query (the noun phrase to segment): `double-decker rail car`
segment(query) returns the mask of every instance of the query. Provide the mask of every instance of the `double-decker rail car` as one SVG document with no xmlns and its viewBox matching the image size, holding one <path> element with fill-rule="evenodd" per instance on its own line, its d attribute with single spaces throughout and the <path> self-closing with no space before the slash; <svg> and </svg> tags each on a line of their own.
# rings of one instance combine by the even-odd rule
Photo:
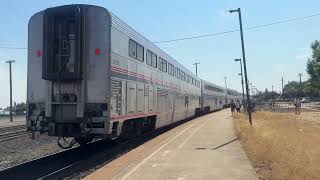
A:
<svg viewBox="0 0 320 180">
<path fill-rule="evenodd" d="M 160 49 L 106 9 L 101 7 L 89 5 L 67 5 L 46 9 L 32 16 L 28 26 L 28 66 L 27 89 L 27 127 L 29 131 L 46 133 L 50 136 L 65 137 L 74 137 L 78 143 L 88 143 L 93 137 L 109 138 L 113 139 L 120 136 L 129 137 L 194 116 L 197 108 L 200 108 L 201 86 L 200 79 Z"/>
<path fill-rule="evenodd" d="M 175 60 L 106 9 L 101 7 L 89 5 L 67 5 L 46 9 L 33 15 L 30 19 L 28 27 L 28 66 L 27 89 L 27 131 L 46 133 L 50 136 L 56 136 L 60 138 L 71 137 L 80 144 L 86 144 L 96 137 L 114 139 L 120 137 L 129 138 L 151 130 L 165 126 L 181 120 L 222 108 L 226 90 L 221 87 L 200 79 Z"/>
<path fill-rule="evenodd" d="M 201 95 L 201 104 L 202 110 L 201 108 L 201 113 L 209 113 L 209 112 L 217 110 L 222 109 L 225 104 L 226 95 L 225 90 L 226 89 L 222 87 L 204 80 L 201 80 L 201 86 L 202 90 Z"/>
</svg>

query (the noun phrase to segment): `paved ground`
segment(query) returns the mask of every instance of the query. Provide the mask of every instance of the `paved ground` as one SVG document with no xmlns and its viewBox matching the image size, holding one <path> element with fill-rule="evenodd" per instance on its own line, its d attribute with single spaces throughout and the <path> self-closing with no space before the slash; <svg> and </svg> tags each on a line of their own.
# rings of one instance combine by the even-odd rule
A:
<svg viewBox="0 0 320 180">
<path fill-rule="evenodd" d="M 132 180 L 163 179 L 175 179 L 179 180 L 196 179 L 206 179 L 210 180 L 217 179 L 239 179 L 243 180 L 258 179 L 252 166 L 234 133 L 232 120 L 229 110 L 224 110 L 219 112 L 213 113 L 188 122 L 160 136 L 166 136 L 166 138 L 162 138 L 161 142 L 155 143 L 149 147 L 149 151 L 133 150 L 118 159 L 85 178 L 88 179 L 128 179 Z M 148 143 L 152 143 L 162 137 L 158 137 L 138 147 L 143 149 L 143 146 L 148 146 Z M 138 156 L 140 151 L 140 158 L 131 158 L 133 156 Z M 128 163 L 129 160 L 132 159 L 132 162 Z"/>
<path fill-rule="evenodd" d="M 0 120 L 0 128 L 2 127 L 6 127 L 13 126 L 22 125 L 26 124 L 26 121 L 25 116 L 13 116 L 13 122 L 10 122 L 10 118 L 8 117 L 1 117 Z"/>
</svg>

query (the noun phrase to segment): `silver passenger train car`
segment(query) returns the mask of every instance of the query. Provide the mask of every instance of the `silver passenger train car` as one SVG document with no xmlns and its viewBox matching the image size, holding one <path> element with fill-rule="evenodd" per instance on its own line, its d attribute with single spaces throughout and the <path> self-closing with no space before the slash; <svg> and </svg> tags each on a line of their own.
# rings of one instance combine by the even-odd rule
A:
<svg viewBox="0 0 320 180">
<path fill-rule="evenodd" d="M 202 81 L 187 69 L 106 9 L 101 7 L 89 5 L 67 5 L 47 9 L 32 16 L 29 22 L 28 31 L 28 66 L 27 89 L 27 125 L 28 131 L 46 133 L 50 136 L 65 137 L 74 137 L 77 142 L 81 144 L 89 142 L 95 137 L 114 139 L 120 137 L 128 138 L 199 114 L 205 109 L 207 112 L 222 108 L 225 89 L 216 85 L 214 90 L 208 82 Z"/>
</svg>

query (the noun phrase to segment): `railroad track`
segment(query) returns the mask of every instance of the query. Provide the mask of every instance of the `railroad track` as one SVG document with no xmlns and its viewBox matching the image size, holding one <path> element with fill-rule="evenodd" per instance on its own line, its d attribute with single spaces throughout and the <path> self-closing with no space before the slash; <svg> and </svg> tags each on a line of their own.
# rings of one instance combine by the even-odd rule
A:
<svg viewBox="0 0 320 180">
<path fill-rule="evenodd" d="M 1 142 L 13 139 L 20 137 L 25 136 L 28 134 L 26 130 L 26 125 L 19 125 L 17 126 L 13 126 L 0 128 L 0 142 Z"/>
<path fill-rule="evenodd" d="M 15 166 L 4 169 L 0 171 L 0 180 L 22 179 L 26 180 L 31 179 L 61 179 L 68 177 L 76 176 L 81 173 L 94 169 L 111 161 L 146 142 L 151 139 L 187 121 L 188 120 L 184 120 L 156 130 L 152 131 L 132 140 L 120 143 L 116 143 L 115 141 L 104 141 L 102 140 L 91 143 L 84 147 L 77 147 L 70 149 L 54 154 L 39 158 L 34 160 L 19 164 Z"/>
</svg>

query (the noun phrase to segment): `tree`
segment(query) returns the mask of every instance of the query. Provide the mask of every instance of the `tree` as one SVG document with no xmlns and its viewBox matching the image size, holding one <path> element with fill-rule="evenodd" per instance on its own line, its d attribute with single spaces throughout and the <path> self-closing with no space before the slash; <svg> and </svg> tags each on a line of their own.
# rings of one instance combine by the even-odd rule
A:
<svg viewBox="0 0 320 180">
<path fill-rule="evenodd" d="M 320 62 L 320 41 L 317 40 L 315 41 L 311 44 L 312 52 L 312 58 L 314 59 L 318 62 Z"/>
<path fill-rule="evenodd" d="M 289 98 L 291 99 L 299 96 L 299 91 L 301 87 L 299 82 L 295 81 L 293 81 L 289 82 L 289 83 L 285 85 L 283 90 L 284 92 L 284 96 L 285 98 Z M 303 94 L 302 95 L 303 97 Z"/>
<path fill-rule="evenodd" d="M 320 41 L 316 40 L 311 45 L 312 53 L 312 57 L 308 59 L 307 66 L 307 73 L 309 74 L 310 78 L 310 86 L 315 89 L 313 90 L 320 91 Z"/>
<path fill-rule="evenodd" d="M 15 107 L 13 107 L 13 112 L 15 112 L 17 114 L 24 114 L 24 113 L 26 110 L 26 103 L 24 102 L 20 103 L 17 103 Z M 10 109 L 9 105 L 8 107 L 4 108 L 5 111 L 9 111 Z"/>
</svg>

